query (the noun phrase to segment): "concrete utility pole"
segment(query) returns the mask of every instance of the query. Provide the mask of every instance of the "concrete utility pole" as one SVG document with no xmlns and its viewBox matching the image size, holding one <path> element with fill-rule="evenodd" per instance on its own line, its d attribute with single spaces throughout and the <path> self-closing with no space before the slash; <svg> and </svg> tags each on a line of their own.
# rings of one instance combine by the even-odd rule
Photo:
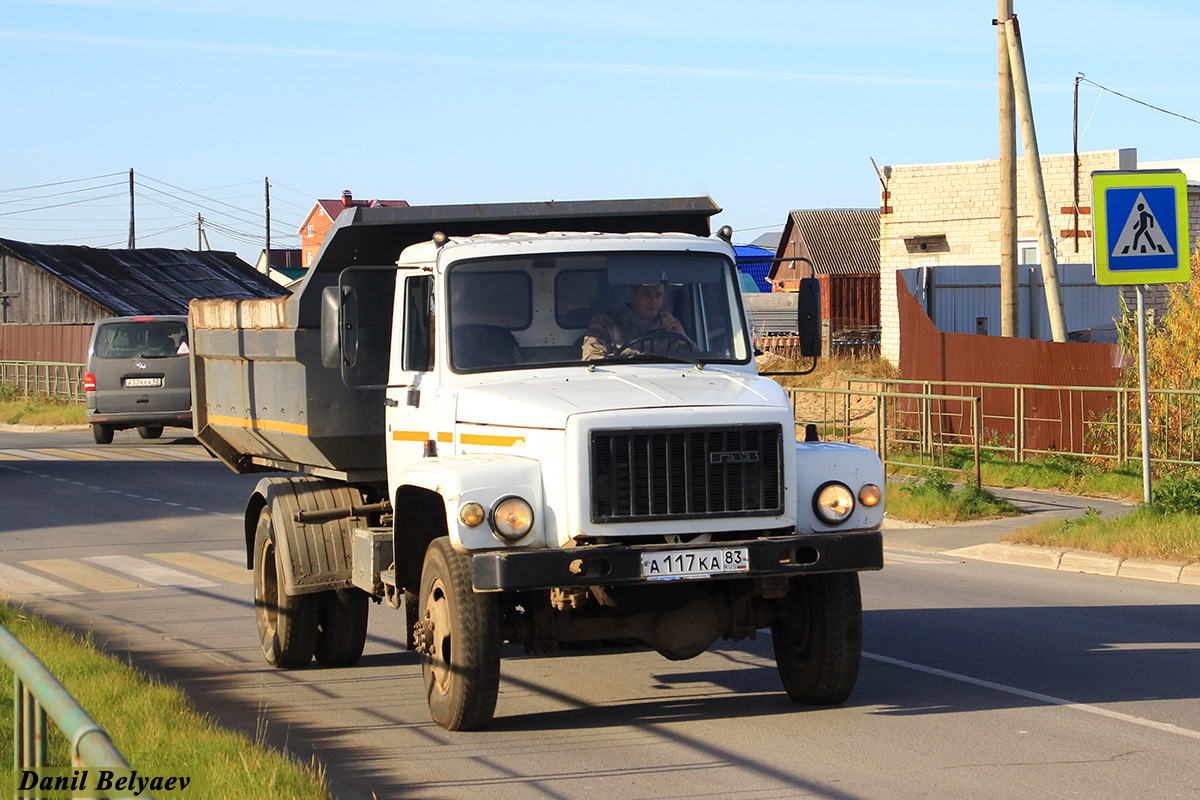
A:
<svg viewBox="0 0 1200 800">
<path fill-rule="evenodd" d="M 1053 342 L 1067 342 L 1067 335 L 1065 317 L 1046 198 L 1034 125 L 1033 114 L 1017 20 L 1015 15 L 1004 22 L 1005 30 L 1021 128 L 1021 135 L 1031 187 L 1033 191 L 1043 277 Z"/>
<path fill-rule="evenodd" d="M 269 275 L 270 271 L 271 230 L 270 207 L 270 190 L 269 177 L 264 177 L 265 193 L 265 215 L 266 223 L 264 273 Z"/>
<path fill-rule="evenodd" d="M 1013 14 L 1013 0 L 998 0 L 998 15 L 997 19 L 998 41 L 1000 163 L 1000 275 L 1001 297 L 1001 336 L 1014 337 L 1019 336 L 1019 285 L 1016 256 L 1017 242 L 1016 140 L 1014 87 L 1006 33 L 1006 24 Z"/>
<path fill-rule="evenodd" d="M 134 177 L 134 170 L 130 167 L 129 174 L 129 191 L 130 199 L 129 228 L 127 246 L 128 249 L 135 249 L 135 210 Z"/>
</svg>

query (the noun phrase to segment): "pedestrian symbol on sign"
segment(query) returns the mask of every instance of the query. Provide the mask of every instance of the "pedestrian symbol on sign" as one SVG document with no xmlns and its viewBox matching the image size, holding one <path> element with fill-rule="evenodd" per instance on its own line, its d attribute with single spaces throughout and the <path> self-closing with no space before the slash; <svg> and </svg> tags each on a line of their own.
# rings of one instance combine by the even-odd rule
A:
<svg viewBox="0 0 1200 800">
<path fill-rule="evenodd" d="M 1141 255 L 1174 256 L 1169 236 L 1164 235 L 1151 206 L 1147 201 L 1143 192 L 1139 191 L 1119 236 L 1111 252 L 1113 258 Z"/>
</svg>

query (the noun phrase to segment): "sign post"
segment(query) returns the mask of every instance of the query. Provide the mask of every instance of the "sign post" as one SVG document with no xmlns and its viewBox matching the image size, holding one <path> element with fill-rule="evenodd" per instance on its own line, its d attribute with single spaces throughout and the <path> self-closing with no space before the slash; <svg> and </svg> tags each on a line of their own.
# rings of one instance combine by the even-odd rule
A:
<svg viewBox="0 0 1200 800">
<path fill-rule="evenodd" d="M 1151 484 L 1146 333 L 1145 284 L 1188 282 L 1191 278 L 1186 177 L 1180 170 L 1160 171 L 1098 171 L 1092 173 L 1094 276 L 1098 285 L 1135 285 L 1137 294 L 1140 406 L 1144 504 L 1152 502 Z"/>
</svg>

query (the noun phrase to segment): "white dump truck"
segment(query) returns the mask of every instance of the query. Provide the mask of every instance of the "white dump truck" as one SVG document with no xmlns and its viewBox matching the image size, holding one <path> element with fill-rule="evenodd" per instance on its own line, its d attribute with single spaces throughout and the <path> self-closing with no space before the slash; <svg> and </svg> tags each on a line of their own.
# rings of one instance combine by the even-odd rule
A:
<svg viewBox="0 0 1200 800">
<path fill-rule="evenodd" d="M 244 534 L 264 657 L 276 667 L 347 666 L 363 654 L 370 601 L 406 611 L 410 645 L 422 655 L 424 683 L 433 720 L 448 730 L 478 729 L 494 717 L 504 642 L 535 653 L 553 652 L 560 643 L 606 642 L 650 647 L 673 661 L 698 656 L 719 639 L 743 640 L 769 628 L 783 688 L 800 704 L 833 704 L 850 696 L 860 667 L 862 618 L 858 571 L 882 568 L 883 471 L 877 455 L 859 447 L 817 440 L 815 427 L 799 438 L 787 394 L 774 380 L 758 376 L 727 229 L 710 237 L 710 218 L 719 210 L 709 198 L 389 208 L 348 208 L 339 215 L 306 279 L 292 296 L 271 300 L 193 300 L 189 315 L 196 436 L 234 471 L 285 473 L 260 480 L 246 507 Z M 805 284 L 798 313 L 802 338 L 819 348 L 819 287 Z M 649 322 L 635 294 L 644 289 L 659 303 Z"/>
</svg>

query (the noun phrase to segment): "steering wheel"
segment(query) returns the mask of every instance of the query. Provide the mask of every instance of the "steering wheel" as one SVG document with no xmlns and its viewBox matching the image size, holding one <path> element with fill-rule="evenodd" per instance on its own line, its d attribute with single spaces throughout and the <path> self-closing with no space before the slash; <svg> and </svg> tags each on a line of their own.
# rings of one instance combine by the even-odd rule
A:
<svg viewBox="0 0 1200 800">
<path fill-rule="evenodd" d="M 618 349 L 616 355 L 623 355 L 634 346 L 645 341 L 660 338 L 672 338 L 680 341 L 686 344 L 689 350 L 694 349 L 694 344 L 687 336 L 669 331 L 663 330 L 655 330 L 634 338 Z"/>
</svg>

